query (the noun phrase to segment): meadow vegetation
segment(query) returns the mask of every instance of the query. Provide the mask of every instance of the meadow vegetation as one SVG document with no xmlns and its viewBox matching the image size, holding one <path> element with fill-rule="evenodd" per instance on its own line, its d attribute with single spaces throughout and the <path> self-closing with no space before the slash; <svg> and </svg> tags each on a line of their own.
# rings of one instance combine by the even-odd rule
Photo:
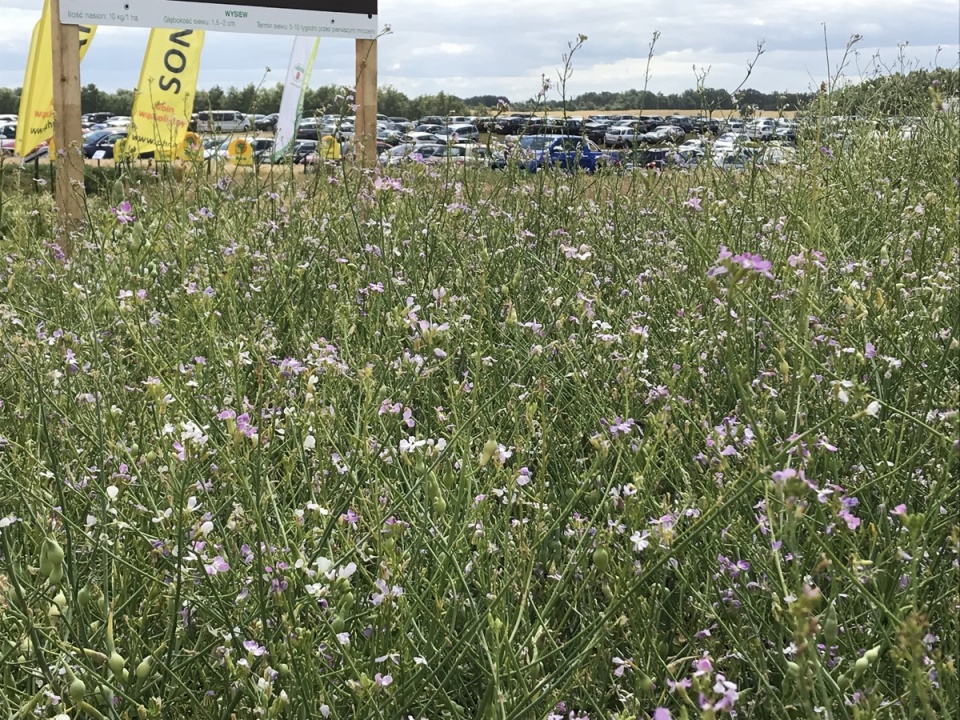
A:
<svg viewBox="0 0 960 720">
<path fill-rule="evenodd" d="M 330 166 L 313 175 L 187 172 L 180 182 L 124 167 L 88 199 L 86 224 L 68 244 L 43 177 L 0 185 L 0 715 L 11 718 L 721 718 L 950 718 L 958 715 L 960 504 L 957 491 L 960 347 L 958 117 L 940 112 L 909 133 L 865 126 L 807 137 L 790 167 L 584 174 L 409 165 L 373 172 Z"/>
</svg>

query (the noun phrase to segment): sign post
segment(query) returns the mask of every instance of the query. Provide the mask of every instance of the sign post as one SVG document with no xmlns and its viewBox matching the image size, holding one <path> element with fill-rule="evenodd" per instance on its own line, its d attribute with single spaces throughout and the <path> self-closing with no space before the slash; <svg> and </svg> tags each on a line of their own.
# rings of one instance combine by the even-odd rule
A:
<svg viewBox="0 0 960 720">
<path fill-rule="evenodd" d="M 84 194 L 84 166 L 81 153 L 82 139 L 80 99 L 79 54 L 76 50 L 80 44 L 79 26 L 75 24 L 62 24 L 60 18 L 60 0 L 51 0 L 51 11 L 54 84 L 53 89 L 54 111 L 54 125 L 53 162 L 59 157 L 61 161 L 55 177 L 55 194 L 59 212 L 65 223 L 67 232 L 63 240 L 63 251 L 69 256 L 71 248 L 70 231 L 76 228 L 83 216 Z"/>
<path fill-rule="evenodd" d="M 376 148 L 377 132 L 377 40 L 357 39 L 356 44 L 356 84 L 355 99 L 357 107 L 355 130 L 356 157 L 361 164 L 367 167 L 372 167 L 376 164 L 377 156 Z"/>
</svg>

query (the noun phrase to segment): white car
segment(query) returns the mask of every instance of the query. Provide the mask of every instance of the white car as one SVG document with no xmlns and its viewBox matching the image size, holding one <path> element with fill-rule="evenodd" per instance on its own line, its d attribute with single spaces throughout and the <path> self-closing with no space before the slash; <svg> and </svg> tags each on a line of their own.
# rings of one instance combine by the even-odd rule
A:
<svg viewBox="0 0 960 720">
<path fill-rule="evenodd" d="M 115 128 L 128 127 L 131 123 L 131 117 L 127 116 L 113 116 L 105 123 L 105 127 L 110 128 Z"/>
<path fill-rule="evenodd" d="M 18 119 L 17 115 L 8 114 L 0 115 L 0 126 L 7 124 L 16 124 Z"/>
<path fill-rule="evenodd" d="M 636 143 L 642 133 L 638 133 L 635 122 L 633 125 L 615 125 L 608 128 L 604 135 L 604 144 L 609 147 L 624 147 L 632 145 Z"/>
<path fill-rule="evenodd" d="M 425 164 L 438 164 L 449 163 L 461 165 L 482 165 L 486 159 L 486 148 L 473 144 L 459 143 L 443 147 L 424 159 Z"/>
</svg>

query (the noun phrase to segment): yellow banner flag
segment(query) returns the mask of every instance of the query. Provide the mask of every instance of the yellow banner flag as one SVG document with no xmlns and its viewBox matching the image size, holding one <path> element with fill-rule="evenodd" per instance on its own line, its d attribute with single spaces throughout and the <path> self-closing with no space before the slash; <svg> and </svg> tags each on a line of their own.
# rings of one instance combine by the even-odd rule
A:
<svg viewBox="0 0 960 720">
<path fill-rule="evenodd" d="M 201 54 L 205 35 L 204 31 L 163 29 L 153 29 L 150 35 L 134 102 L 128 138 L 128 151 L 135 154 L 153 151 L 159 158 L 172 159 L 186 136 L 194 104 Z"/>
<path fill-rule="evenodd" d="M 54 121 L 53 94 L 52 22 L 49 4 L 49 0 L 45 0 L 41 16 L 33 31 L 19 109 L 15 146 L 15 154 L 24 157 L 42 143 L 52 138 Z M 82 61 L 96 32 L 96 26 L 80 26 L 80 39 L 79 54 Z"/>
</svg>

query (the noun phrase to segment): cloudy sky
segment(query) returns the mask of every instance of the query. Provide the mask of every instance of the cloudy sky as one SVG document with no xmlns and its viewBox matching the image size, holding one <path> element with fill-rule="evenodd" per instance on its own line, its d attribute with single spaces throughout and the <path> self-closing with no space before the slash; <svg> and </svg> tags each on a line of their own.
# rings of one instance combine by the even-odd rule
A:
<svg viewBox="0 0 960 720">
<path fill-rule="evenodd" d="M 709 69 L 707 85 L 732 89 L 740 83 L 760 41 L 766 46 L 746 86 L 759 89 L 804 91 L 816 86 L 827 76 L 824 25 L 831 64 L 837 65 L 852 34 L 862 35 L 845 73 L 853 77 L 874 74 L 878 63 L 893 69 L 903 60 L 912 67 L 957 66 L 960 49 L 960 7 L 957 0 L 769 0 L 656 2 L 649 0 L 487 0 L 469 3 L 459 0 L 380 0 L 379 22 L 392 28 L 379 42 L 380 84 L 390 84 L 411 96 L 442 90 L 460 95 L 501 94 L 520 101 L 538 93 L 542 73 L 555 78 L 568 42 L 581 33 L 589 37 L 575 58 L 568 93 L 643 88 L 648 45 L 655 30 L 661 32 L 651 67 L 650 90 L 676 92 L 695 86 L 694 68 Z M 283 81 L 291 40 L 286 37 L 208 33 L 199 83 L 203 87 Z M 94 83 L 107 90 L 135 87 L 148 31 L 101 27 L 82 66 L 82 83 Z M 32 27 L 39 16 L 43 0 L 0 0 L 0 88 L 21 86 Z M 312 84 L 352 84 L 354 53 L 353 40 L 322 40 Z"/>
</svg>

